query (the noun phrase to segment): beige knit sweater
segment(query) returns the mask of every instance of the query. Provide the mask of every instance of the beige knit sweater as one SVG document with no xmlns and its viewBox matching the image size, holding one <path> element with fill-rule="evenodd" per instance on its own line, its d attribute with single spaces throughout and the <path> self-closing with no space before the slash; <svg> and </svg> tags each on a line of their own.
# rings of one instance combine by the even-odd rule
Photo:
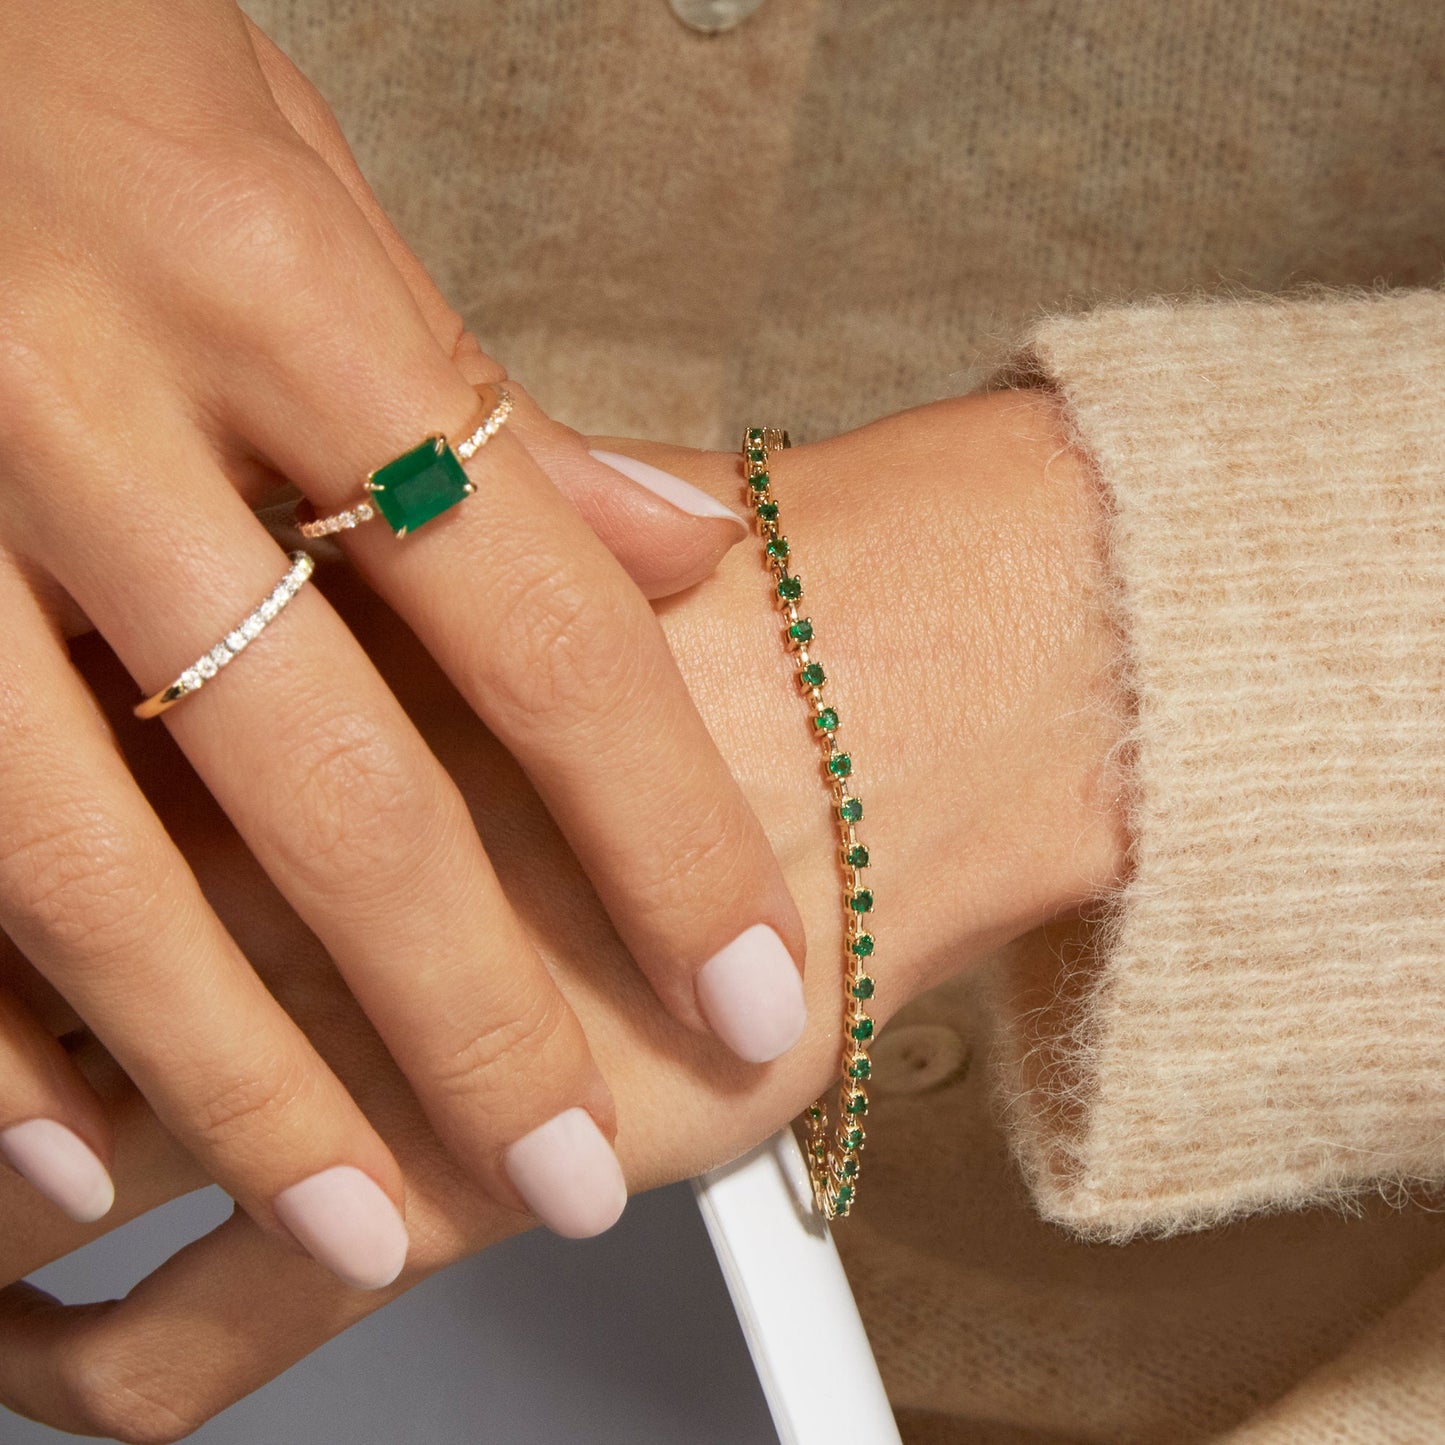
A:
<svg viewBox="0 0 1445 1445">
<path fill-rule="evenodd" d="M 247 7 L 329 95 L 385 205 L 486 341 L 553 411 L 579 427 L 724 446 L 759 404 L 809 436 L 981 383 L 1009 356 L 1059 392 L 1112 500 L 1111 565 L 1137 720 L 1129 740 L 1134 868 L 1127 888 L 1095 917 L 1026 938 L 987 973 L 910 1006 L 884 1031 L 870 1163 L 870 1207 L 840 1235 L 888 1384 L 909 1442 L 1445 1441 L 1445 1224 L 1426 1189 L 1445 1180 L 1445 290 L 1445 12 L 1432 0 L 1187 0 L 770 0 L 736 29 L 709 39 L 680 26 L 664 0 L 249 0 Z"/>
</svg>

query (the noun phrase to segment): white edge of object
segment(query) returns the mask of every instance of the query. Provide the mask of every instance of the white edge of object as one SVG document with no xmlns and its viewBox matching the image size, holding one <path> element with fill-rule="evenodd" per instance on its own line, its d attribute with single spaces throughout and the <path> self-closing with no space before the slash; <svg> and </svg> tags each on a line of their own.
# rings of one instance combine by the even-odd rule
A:
<svg viewBox="0 0 1445 1445">
<path fill-rule="evenodd" d="M 829 1229 L 814 1206 L 806 1162 L 790 1128 L 785 1128 L 740 1158 L 695 1178 L 691 1183 L 782 1445 L 834 1445 L 845 1439 L 864 1445 L 902 1445 L 897 1426 L 848 1281 Z"/>
</svg>

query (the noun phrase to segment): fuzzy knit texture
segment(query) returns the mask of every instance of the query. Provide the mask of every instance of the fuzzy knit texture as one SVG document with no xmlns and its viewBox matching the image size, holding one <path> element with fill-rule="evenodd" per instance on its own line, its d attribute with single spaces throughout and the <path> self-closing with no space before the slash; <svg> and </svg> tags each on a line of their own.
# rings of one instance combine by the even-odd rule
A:
<svg viewBox="0 0 1445 1445">
<path fill-rule="evenodd" d="M 767 413 L 810 439 L 982 383 L 1005 365 L 1059 391 L 1111 507 L 1110 574 L 1137 718 L 1129 741 L 1134 873 L 1092 920 L 1058 922 L 902 1011 L 877 1040 L 866 1207 L 837 1234 L 907 1445 L 1335 1445 L 1427 1445 L 1445 1439 L 1445 1215 L 1422 1187 L 1445 1179 L 1445 806 L 1445 541 L 1445 141 L 1445 10 L 1434 0 L 1096 0 L 768 0 L 736 29 L 708 38 L 683 27 L 661 0 L 245 0 L 333 104 L 382 202 L 481 338 L 553 413 L 584 430 L 730 448 L 742 418 Z"/>
<path fill-rule="evenodd" d="M 1438 411 L 1445 398 L 1445 292 L 1107 309 L 1038 326 L 1030 347 L 1037 366 L 1062 392 L 1072 424 L 1108 491 L 1108 552 L 1135 716 L 1130 730 L 1132 873 L 1049 1008 L 1007 1018 L 1016 1149 L 1043 1211 L 1059 1221 L 1108 1238 L 1202 1227 L 1257 1208 L 1334 1202 L 1366 1185 L 1445 1181 L 1445 590 L 1445 451 Z"/>
</svg>

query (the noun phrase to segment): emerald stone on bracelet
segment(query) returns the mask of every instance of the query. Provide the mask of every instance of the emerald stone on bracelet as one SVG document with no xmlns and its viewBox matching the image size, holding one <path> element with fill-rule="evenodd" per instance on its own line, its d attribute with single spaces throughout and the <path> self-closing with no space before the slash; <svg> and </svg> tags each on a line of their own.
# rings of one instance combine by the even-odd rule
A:
<svg viewBox="0 0 1445 1445">
<path fill-rule="evenodd" d="M 798 684 L 812 707 L 810 734 L 822 744 L 822 774 L 832 796 L 832 814 L 838 824 L 843 916 L 843 1040 L 837 1125 L 830 1129 L 828 1106 L 821 1097 L 808 1108 L 804 1117 L 805 1151 L 816 1204 L 827 1219 L 849 1215 L 856 1199 L 861 1150 L 867 1137 L 860 1123 L 869 1106 L 864 1082 L 872 1077 L 867 1047 L 876 1026 L 862 1006 L 875 995 L 875 979 L 862 970 L 862 960 L 874 954 L 874 936 L 861 925 L 874 908 L 873 888 L 864 885 L 859 870 L 870 866 L 870 850 L 856 837 L 856 825 L 863 819 L 863 802 L 853 793 L 853 759 L 836 742 L 841 719 L 837 705 L 822 699 L 828 673 L 808 651 L 816 633 L 811 618 L 800 615 L 797 605 L 803 594 L 802 578 L 791 570 L 793 545 L 779 530 L 779 506 L 772 495 L 771 452 L 790 447 L 788 433 L 774 427 L 749 427 L 742 444 L 745 491 L 763 541 L 763 560 L 771 575 L 776 602 L 786 621 L 784 641 L 796 663 Z"/>
</svg>

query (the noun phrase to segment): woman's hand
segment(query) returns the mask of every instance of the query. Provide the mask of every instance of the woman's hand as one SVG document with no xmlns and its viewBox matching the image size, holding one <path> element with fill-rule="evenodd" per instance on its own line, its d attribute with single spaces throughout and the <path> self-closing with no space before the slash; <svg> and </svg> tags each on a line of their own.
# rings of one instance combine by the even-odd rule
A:
<svg viewBox="0 0 1445 1445">
<path fill-rule="evenodd" d="M 352 1285 L 375 1288 L 396 1276 L 407 1246 L 399 1163 L 333 1071 L 269 994 L 132 779 L 60 641 L 87 617 L 147 693 L 229 633 L 283 573 L 284 558 L 250 506 L 287 478 L 322 512 L 354 503 L 366 475 L 437 431 L 455 436 L 478 407 L 472 383 L 501 375 L 418 282 L 339 155 L 308 144 L 317 109 L 232 5 L 211 0 L 62 0 L 6 8 L 0 22 L 0 178 L 0 475 L 0 925 L 106 1046 L 169 1128 L 266 1232 L 298 1240 Z M 625 1198 L 611 1143 L 615 1104 L 578 1023 L 502 890 L 455 785 L 322 592 L 310 587 L 213 682 L 166 716 L 171 734 L 285 898 L 321 940 L 463 1169 L 499 1201 L 577 1235 L 607 1227 Z M 801 923 L 765 836 L 700 721 L 645 599 L 546 471 L 592 502 L 607 470 L 528 406 L 469 463 L 475 496 L 404 541 L 377 520 L 340 539 L 352 562 L 528 772 L 637 962 L 676 1019 L 756 1060 L 782 1052 L 802 1028 Z M 0 1007 L 0 1152 L 80 1217 L 104 1210 L 111 1143 L 102 1108 L 23 1010 Z M 675 517 L 712 537 L 706 552 L 740 534 L 734 520 Z M 601 530 L 638 510 L 591 506 Z M 645 511 L 664 505 L 622 482 Z"/>
<path fill-rule="evenodd" d="M 878 901 L 875 1016 L 882 1022 L 918 992 L 1111 884 L 1121 867 L 1123 830 L 1109 761 L 1119 721 L 1111 671 L 1115 644 L 1097 600 L 1098 510 L 1090 478 L 1062 441 L 1052 402 L 1028 393 L 935 404 L 783 456 L 773 475 L 863 797 Z M 729 1158 L 779 1127 L 836 1075 L 840 1013 L 837 847 L 803 701 L 797 698 L 756 544 L 731 552 L 713 579 L 661 607 L 669 642 L 804 906 L 814 962 L 807 975 L 810 1028 L 800 1047 L 763 1070 L 744 1068 L 677 1024 L 641 986 L 596 896 L 523 776 L 381 604 L 339 572 L 322 581 L 465 793 L 525 925 L 581 1020 L 619 1101 L 619 1150 L 634 1190 L 685 1176 Z M 292 914 L 198 786 L 182 779 L 167 739 L 128 719 L 125 679 L 98 647 L 79 659 L 116 722 L 122 746 L 214 903 L 285 1006 L 380 1128 L 405 1170 L 414 1247 L 406 1276 L 390 1291 L 358 1297 L 282 1247 L 242 1214 L 172 1259 L 121 1303 L 67 1310 L 21 1285 L 0 1296 L 0 1400 L 63 1428 L 147 1441 L 176 1439 L 428 1273 L 523 1227 L 517 1215 L 478 1195 L 439 1140 L 314 937 Z M 206 1181 L 205 1172 L 171 1141 L 110 1059 L 91 1041 L 77 1055 L 104 1098 L 117 1138 L 118 1223 Z M 0 1180 L 0 1280 L 15 1280 L 94 1235 L 49 1214 L 14 1181 Z M 640 443 L 608 442 L 733 500 L 741 490 L 736 458 Z M 59 1031 L 65 1019 L 32 991 L 31 1003 Z M 30 974 L 11 959 L 15 987 Z"/>
</svg>

